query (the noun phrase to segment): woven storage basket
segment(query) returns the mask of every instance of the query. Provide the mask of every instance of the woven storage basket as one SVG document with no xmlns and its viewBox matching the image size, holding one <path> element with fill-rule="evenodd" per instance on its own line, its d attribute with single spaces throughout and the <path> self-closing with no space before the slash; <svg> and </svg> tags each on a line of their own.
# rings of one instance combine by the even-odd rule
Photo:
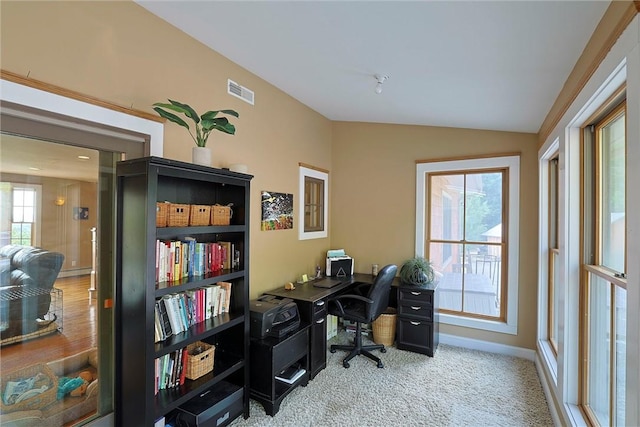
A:
<svg viewBox="0 0 640 427">
<path fill-rule="evenodd" d="M 37 364 L 3 375 L 0 381 L 0 392 L 3 396 L 0 400 L 0 413 L 7 413 L 17 411 L 32 410 L 41 409 L 56 401 L 58 384 L 58 380 L 56 376 L 46 364 Z M 33 388 L 36 389 L 46 385 L 47 390 L 13 404 L 5 404 L 5 393 L 8 382 L 26 380 L 38 374 L 42 374 L 39 379 L 35 382 Z"/>
<path fill-rule="evenodd" d="M 224 206 L 215 204 L 211 208 L 211 225 L 229 225 L 232 214 L 231 206 Z"/>
<path fill-rule="evenodd" d="M 373 339 L 376 344 L 382 344 L 386 346 L 392 346 L 395 340 L 396 322 L 396 308 L 389 307 L 375 320 L 372 323 L 373 335 Z"/>
<path fill-rule="evenodd" d="M 187 346 L 187 357 L 186 378 L 194 380 L 213 370 L 214 364 L 214 360 L 215 346 L 206 343 L 201 341 L 197 341 Z M 203 350 L 197 354 L 192 354 L 199 347 Z"/>
<path fill-rule="evenodd" d="M 172 227 L 179 227 L 188 226 L 189 222 L 190 209 L 190 205 L 186 204 L 178 204 L 170 203 L 168 210 L 168 217 L 167 226 Z"/>
<path fill-rule="evenodd" d="M 159 201 L 156 205 L 156 227 L 166 227 L 167 225 L 168 217 L 168 213 L 169 203 L 159 203 Z"/>
<path fill-rule="evenodd" d="M 211 205 L 196 205 L 194 204 L 190 206 L 189 225 L 192 226 L 207 226 L 210 224 L 211 212 Z"/>
</svg>

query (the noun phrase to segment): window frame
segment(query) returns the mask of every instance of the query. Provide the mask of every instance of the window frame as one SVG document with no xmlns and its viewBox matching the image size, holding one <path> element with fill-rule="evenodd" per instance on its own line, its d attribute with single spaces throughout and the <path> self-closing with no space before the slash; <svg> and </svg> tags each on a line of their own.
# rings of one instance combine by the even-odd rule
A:
<svg viewBox="0 0 640 427">
<path fill-rule="evenodd" d="M 432 173 L 445 173 L 450 171 L 458 173 L 469 171 L 505 169 L 508 183 L 503 211 L 508 213 L 505 228 L 509 231 L 505 240 L 506 251 L 503 255 L 503 263 L 506 262 L 506 301 L 504 301 L 506 312 L 503 321 L 476 318 L 445 313 L 440 313 L 439 318 L 440 323 L 472 328 L 501 333 L 516 335 L 518 330 L 519 227 L 520 159 L 520 154 L 497 154 L 490 157 L 466 159 L 420 162 L 416 164 L 416 231 L 415 250 L 416 256 L 424 257 L 426 253 L 427 223 L 429 216 L 427 195 L 429 194 L 428 183 L 428 175 Z"/>
<path fill-rule="evenodd" d="M 592 383 L 590 374 L 593 367 L 592 360 L 594 351 L 602 350 L 602 346 L 592 342 L 592 336 L 618 336 L 616 317 L 616 289 L 627 290 L 627 257 L 626 221 L 623 234 L 625 238 L 624 259 L 624 271 L 619 272 L 604 264 L 603 243 L 604 225 L 603 188 L 604 184 L 603 161 L 603 152 L 604 148 L 601 134 L 601 130 L 622 116 L 625 121 L 625 163 L 628 138 L 626 129 L 627 113 L 626 98 L 623 87 L 611 96 L 601 109 L 603 114 L 582 128 L 583 140 L 581 147 L 581 203 L 582 211 L 580 227 L 582 231 L 581 248 L 582 259 L 581 268 L 580 293 L 579 376 L 579 391 L 578 404 L 591 424 L 596 425 L 600 423 L 601 407 L 595 408 L 592 404 Z M 608 346 L 603 347 L 608 354 L 604 356 L 608 369 L 607 410 L 606 414 L 610 425 L 616 425 L 618 412 L 616 395 L 617 365 L 617 339 L 609 339 Z M 593 289 L 592 282 L 607 282 L 609 289 Z M 592 294 L 607 295 L 608 301 L 593 300 Z M 600 303 L 600 311 L 592 312 L 593 303 Z M 591 321 L 600 317 L 608 318 L 607 323 Z M 627 182 L 627 169 L 625 168 L 625 190 Z M 621 93 L 623 98 L 620 102 L 615 101 Z M 602 311 L 607 309 L 611 310 L 604 317 Z M 625 191 L 625 213 L 628 210 Z"/>
<path fill-rule="evenodd" d="M 328 234 L 329 218 L 328 214 L 329 196 L 329 171 L 306 164 L 299 163 L 299 195 L 298 212 L 299 216 L 298 233 L 299 240 L 305 240 L 322 238 L 326 238 Z M 323 182 L 323 193 L 322 197 L 323 202 L 322 211 L 322 224 L 317 230 L 309 231 L 305 231 L 305 219 L 307 194 L 306 191 L 306 183 L 308 177 Z"/>
</svg>

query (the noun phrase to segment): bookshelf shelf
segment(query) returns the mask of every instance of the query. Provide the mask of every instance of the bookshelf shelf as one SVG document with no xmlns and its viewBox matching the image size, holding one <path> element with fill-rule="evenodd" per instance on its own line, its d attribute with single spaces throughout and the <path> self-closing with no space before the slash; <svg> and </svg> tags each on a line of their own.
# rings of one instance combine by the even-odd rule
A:
<svg viewBox="0 0 640 427">
<path fill-rule="evenodd" d="M 249 220 L 250 182 L 253 176 L 155 157 L 119 161 L 117 168 L 118 199 L 116 293 L 115 301 L 116 381 L 115 424 L 121 426 L 148 426 L 163 418 L 168 423 L 181 411 L 181 407 L 208 390 L 217 390 L 217 395 L 231 393 L 232 416 L 218 427 L 231 423 L 238 415 L 249 416 Z M 165 202 L 189 205 L 233 205 L 233 214 L 230 226 L 156 227 L 156 203 Z M 182 264 L 170 266 L 171 258 L 160 258 L 160 244 L 175 242 L 177 247 L 193 239 L 197 242 L 214 244 L 201 246 L 222 248 L 221 253 L 240 253 L 227 268 L 228 257 L 219 258 L 226 265 L 219 264 L 216 258 L 212 272 L 195 276 L 186 274 L 203 266 L 192 247 L 181 246 Z M 199 340 L 213 347 L 213 370 L 192 380 L 178 375 L 186 364 L 183 349 Z M 221 296 L 217 300 L 200 289 L 217 287 Z M 171 307 L 170 300 L 179 301 L 170 314 L 160 310 L 160 305 Z M 217 311 L 207 307 L 211 300 L 225 308 Z M 177 278 L 171 281 L 158 281 L 158 277 Z M 157 379 L 173 377 L 168 383 Z M 176 322 L 183 324 L 176 329 Z"/>
</svg>

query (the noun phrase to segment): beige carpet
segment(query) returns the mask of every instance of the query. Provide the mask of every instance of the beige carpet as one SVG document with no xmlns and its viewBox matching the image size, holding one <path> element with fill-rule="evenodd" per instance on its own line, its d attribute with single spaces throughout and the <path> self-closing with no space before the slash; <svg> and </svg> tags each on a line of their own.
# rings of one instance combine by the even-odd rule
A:
<svg viewBox="0 0 640 427">
<path fill-rule="evenodd" d="M 341 362 L 344 352 L 328 353 L 328 366 L 306 387 L 299 387 L 284 399 L 278 413 L 273 417 L 266 415 L 262 406 L 251 399 L 251 416 L 246 420 L 241 418 L 233 422 L 230 426 L 296 426 L 373 426 L 390 425 L 415 426 L 552 426 L 553 422 L 533 362 L 527 360 L 444 345 L 439 345 L 434 358 L 390 347 L 381 357 L 386 367 L 379 370 L 373 362 L 362 356 L 356 357 L 348 370 L 343 368 Z M 346 342 L 346 336 L 342 333 L 330 342 Z"/>
</svg>

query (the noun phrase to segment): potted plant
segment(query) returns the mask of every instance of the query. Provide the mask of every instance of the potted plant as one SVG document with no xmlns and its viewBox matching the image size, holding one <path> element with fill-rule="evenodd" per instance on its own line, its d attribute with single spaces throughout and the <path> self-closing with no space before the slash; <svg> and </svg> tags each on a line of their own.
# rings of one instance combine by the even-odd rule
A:
<svg viewBox="0 0 640 427">
<path fill-rule="evenodd" d="M 200 116 L 195 111 L 190 105 L 169 99 L 169 103 L 155 103 L 153 109 L 161 116 L 187 129 L 196 145 L 193 150 L 193 163 L 210 166 L 211 164 L 210 150 L 206 148 L 207 141 L 212 131 L 217 130 L 231 135 L 235 134 L 235 126 L 229 122 L 228 118 L 217 115 L 222 114 L 239 117 L 239 114 L 233 110 L 226 110 L 208 111 Z M 195 135 L 187 122 L 173 112 L 182 114 L 193 121 L 194 125 Z"/>
<path fill-rule="evenodd" d="M 419 286 L 422 286 L 430 284 L 435 280 L 435 274 L 430 261 L 422 257 L 415 257 L 406 261 L 402 266 L 400 270 L 400 278 L 403 283 Z"/>
</svg>

